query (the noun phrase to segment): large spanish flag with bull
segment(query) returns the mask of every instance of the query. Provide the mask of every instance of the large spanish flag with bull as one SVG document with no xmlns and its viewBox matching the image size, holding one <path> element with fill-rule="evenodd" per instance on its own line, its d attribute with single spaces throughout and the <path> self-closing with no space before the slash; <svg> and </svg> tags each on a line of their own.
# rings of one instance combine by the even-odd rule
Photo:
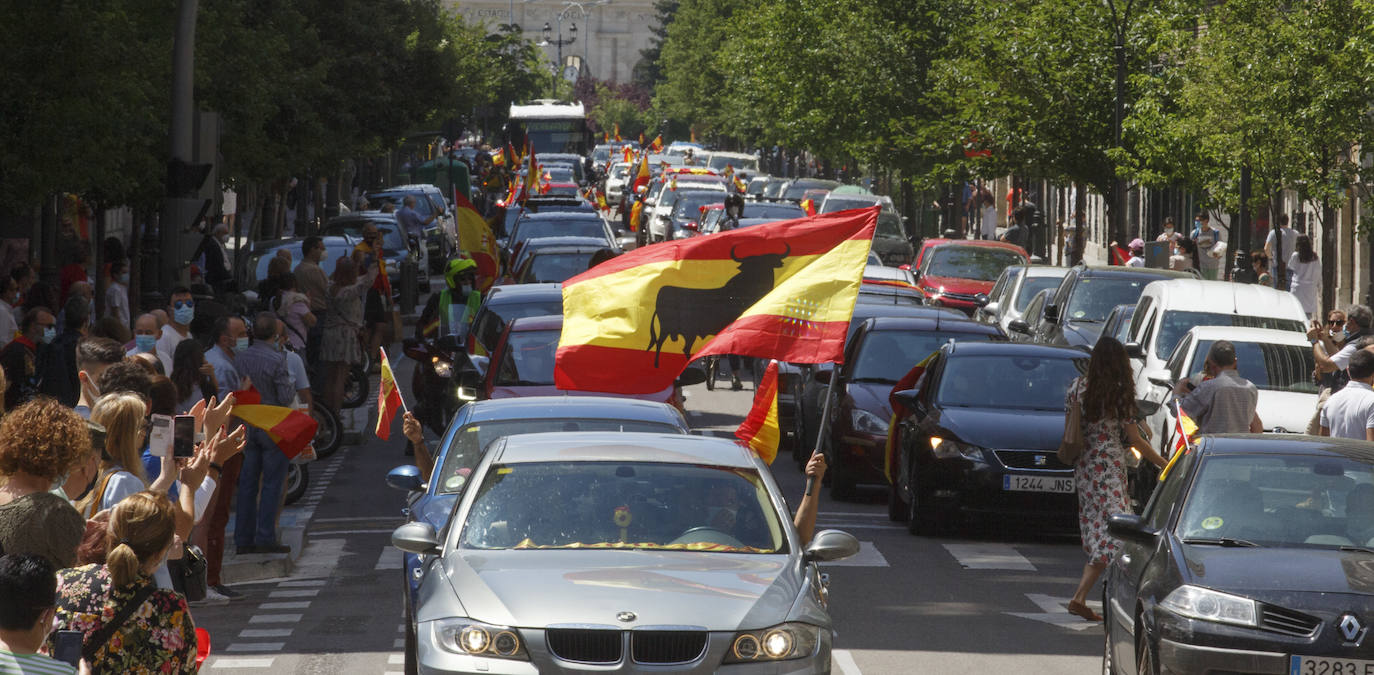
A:
<svg viewBox="0 0 1374 675">
<path fill-rule="evenodd" d="M 691 360 L 709 355 L 732 354 L 800 363 L 841 362 L 844 342 L 876 225 L 878 209 L 874 207 L 737 229 L 718 234 L 656 244 L 619 256 L 566 281 L 563 286 L 564 324 L 556 358 L 555 383 L 559 389 L 648 395 L 668 388 Z"/>
</svg>

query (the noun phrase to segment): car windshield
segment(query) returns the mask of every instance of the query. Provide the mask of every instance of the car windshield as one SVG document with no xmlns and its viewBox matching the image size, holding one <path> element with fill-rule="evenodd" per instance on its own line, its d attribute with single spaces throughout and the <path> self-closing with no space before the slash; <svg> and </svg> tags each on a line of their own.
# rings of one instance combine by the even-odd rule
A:
<svg viewBox="0 0 1374 675">
<path fill-rule="evenodd" d="M 1374 469 L 1368 459 L 1312 455 L 1245 454 L 1208 456 L 1199 468 L 1186 498 L 1174 532 L 1185 540 L 1193 539 L 1205 543 L 1219 543 L 1223 540 L 1237 540 L 1263 546 L 1330 548 L 1374 545 Z"/>
<path fill-rule="evenodd" d="M 723 172 L 727 166 L 731 166 L 736 171 L 743 171 L 747 173 L 756 173 L 758 169 L 758 162 L 757 158 L 746 158 L 714 155 L 709 160 L 708 167 L 719 172 Z"/>
<path fill-rule="evenodd" d="M 800 218 L 805 217 L 805 212 L 797 205 L 781 203 L 767 203 L 751 202 L 745 204 L 740 218 Z"/>
<path fill-rule="evenodd" d="M 467 549 L 625 549 L 741 553 L 785 553 L 787 540 L 765 483 L 755 470 L 700 465 L 640 462 L 563 462 L 496 464 L 489 466 L 468 510 L 460 545 Z"/>
<path fill-rule="evenodd" d="M 551 183 L 570 183 L 575 182 L 574 172 L 571 166 L 566 166 L 556 165 L 554 166 L 545 166 L 544 169 Z"/>
<path fill-rule="evenodd" d="M 1182 336 L 1195 326 L 1231 326 L 1275 329 L 1300 332 L 1305 332 L 1306 328 L 1301 321 L 1290 319 L 1205 312 L 1183 311 L 1166 311 L 1163 316 L 1155 346 L 1155 353 L 1159 359 L 1168 359 Z"/>
<path fill-rule="evenodd" d="M 763 197 L 767 199 L 775 199 L 780 197 L 786 184 L 786 180 L 777 180 L 768 182 L 763 193 Z"/>
<path fill-rule="evenodd" d="M 498 386 L 549 386 L 553 384 L 554 357 L 558 344 L 561 330 L 540 330 L 538 331 L 512 331 L 509 336 L 505 352 L 494 378 L 494 384 Z"/>
<path fill-rule="evenodd" d="M 926 269 L 925 275 L 985 281 L 994 281 L 1008 265 L 1025 265 L 1026 259 L 1014 251 L 999 248 L 967 246 L 942 246 L 931 252 L 931 260 Z"/>
<path fill-rule="evenodd" d="M 1099 323 L 1105 320 L 1112 310 L 1119 304 L 1135 304 L 1149 279 L 1101 278 L 1084 277 L 1079 279 L 1068 302 L 1067 312 L 1064 316 L 1070 321 Z"/>
<path fill-rule="evenodd" d="M 392 204 L 398 211 L 403 205 L 403 201 L 406 196 L 415 196 L 414 210 L 424 219 L 428 217 L 432 211 L 429 200 L 422 195 L 396 192 L 397 193 L 371 193 L 365 195 L 369 209 L 380 210 L 384 204 Z"/>
<path fill-rule="evenodd" d="M 1067 388 L 1070 382 L 1087 368 L 1087 358 L 1042 357 L 999 355 L 980 355 L 950 358 L 945 366 L 941 380 L 938 399 L 942 405 L 956 407 L 1063 411 Z"/>
<path fill-rule="evenodd" d="M 1260 389 L 1318 394 L 1318 389 L 1311 376 L 1314 370 L 1313 349 L 1299 345 L 1275 344 L 1231 340 L 1236 352 L 1236 365 L 1240 375 L 1254 384 Z M 1201 373 L 1206 356 L 1214 340 L 1199 340 L 1190 365 L 1185 374 Z"/>
<path fill-rule="evenodd" d="M 551 218 L 540 218 L 521 221 L 516 228 L 513 243 L 518 243 L 530 239 L 542 237 L 565 236 L 577 236 L 590 237 L 602 240 L 606 239 L 603 223 L 598 219 L 575 218 L 571 219 Z"/>
<path fill-rule="evenodd" d="M 574 252 L 543 253 L 534 255 L 520 281 L 522 283 L 530 283 L 551 282 L 560 283 L 587 270 L 594 251 Z"/>
<path fill-rule="evenodd" d="M 801 200 L 807 191 L 812 190 L 830 190 L 839 185 L 838 183 L 827 181 L 817 181 L 810 179 L 803 181 L 798 181 L 793 183 L 787 187 L 783 194 L 783 198 L 790 200 Z"/>
<path fill-rule="evenodd" d="M 949 341 L 989 341 L 991 336 L 986 334 L 946 331 L 910 331 L 885 330 L 868 332 L 855 358 L 851 380 L 885 383 L 895 383 L 902 374 L 928 357 Z"/>
<path fill-rule="evenodd" d="M 679 195 L 678 199 L 674 202 L 671 218 L 675 220 L 688 220 L 695 221 L 700 214 L 700 207 L 711 204 L 723 203 L 725 196 L 725 192 L 687 192 Z"/>
<path fill-rule="evenodd" d="M 535 316 L 558 315 L 562 313 L 561 295 L 540 300 L 517 302 L 501 302 L 503 296 L 497 295 L 493 301 L 483 306 L 476 319 L 473 330 L 479 342 L 487 349 L 494 347 L 507 323 L 516 319 Z"/>
<path fill-rule="evenodd" d="M 575 197 L 580 195 L 579 189 L 577 185 L 559 185 L 555 184 L 548 187 L 541 192 L 542 195 L 553 197 Z"/>
<path fill-rule="evenodd" d="M 878 216 L 875 236 L 892 238 L 905 239 L 906 236 L 902 229 L 900 217 L 895 214 L 888 212 L 880 212 Z"/>
<path fill-rule="evenodd" d="M 384 222 L 356 220 L 346 220 L 326 223 L 321 229 L 320 236 L 348 236 L 361 239 L 363 227 L 369 224 L 374 225 L 383 236 L 383 248 L 388 253 L 395 253 L 406 249 L 398 228 L 395 224 L 388 221 Z"/>
<path fill-rule="evenodd" d="M 1042 290 L 1057 288 L 1063 279 L 1055 277 L 1030 276 L 1023 281 L 1015 303 L 1015 309 L 1019 312 L 1024 312 L 1033 297 Z"/>
<path fill-rule="evenodd" d="M 852 209 L 857 209 L 870 208 L 876 204 L 875 201 L 867 199 L 848 199 L 831 197 L 826 199 L 822 206 L 821 213 L 829 213 Z"/>
<path fill-rule="evenodd" d="M 480 462 L 483 452 L 493 441 L 505 436 L 543 432 L 608 431 L 659 433 L 675 434 L 683 431 L 670 424 L 646 421 L 578 418 L 522 418 L 520 419 L 473 422 L 457 430 L 445 454 L 436 489 L 436 494 L 453 494 L 461 491 L 471 474 Z"/>
</svg>

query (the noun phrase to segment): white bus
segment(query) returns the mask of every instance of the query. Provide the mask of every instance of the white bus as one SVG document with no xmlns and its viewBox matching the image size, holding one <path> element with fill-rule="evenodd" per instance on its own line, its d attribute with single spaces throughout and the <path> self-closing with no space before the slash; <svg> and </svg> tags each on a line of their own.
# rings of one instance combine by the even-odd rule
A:
<svg viewBox="0 0 1374 675">
<path fill-rule="evenodd" d="M 506 137 L 514 147 L 521 147 L 526 137 L 537 154 L 568 153 L 585 156 L 591 147 L 584 105 L 580 102 L 563 102 L 550 99 L 538 99 L 525 104 L 511 104 Z"/>
</svg>

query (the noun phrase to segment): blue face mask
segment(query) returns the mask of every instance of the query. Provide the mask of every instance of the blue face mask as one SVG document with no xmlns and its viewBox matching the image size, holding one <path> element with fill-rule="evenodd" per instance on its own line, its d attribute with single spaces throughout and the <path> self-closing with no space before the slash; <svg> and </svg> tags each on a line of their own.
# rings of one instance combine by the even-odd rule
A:
<svg viewBox="0 0 1374 675">
<path fill-rule="evenodd" d="M 250 339 L 246 336 L 242 337 L 236 338 L 234 348 L 236 352 L 241 352 L 249 348 L 250 344 Z"/>
<path fill-rule="evenodd" d="M 135 336 L 135 347 L 137 351 L 145 353 L 152 352 L 155 347 L 157 336 L 153 335 L 144 335 L 140 334 Z"/>
<path fill-rule="evenodd" d="M 195 317 L 195 308 L 193 304 L 187 304 L 175 308 L 173 314 L 173 318 L 175 322 L 181 325 L 189 325 Z"/>
<path fill-rule="evenodd" d="M 129 283 L 130 277 L 129 273 L 125 272 L 118 275 L 116 279 L 119 283 L 127 285 Z"/>
<path fill-rule="evenodd" d="M 49 326 L 44 328 L 41 338 L 41 342 L 44 344 L 49 344 L 54 341 L 57 333 L 55 327 Z"/>
<path fill-rule="evenodd" d="M 1342 331 L 1342 341 L 1349 341 L 1350 335 L 1350 330 L 1343 328 Z"/>
</svg>

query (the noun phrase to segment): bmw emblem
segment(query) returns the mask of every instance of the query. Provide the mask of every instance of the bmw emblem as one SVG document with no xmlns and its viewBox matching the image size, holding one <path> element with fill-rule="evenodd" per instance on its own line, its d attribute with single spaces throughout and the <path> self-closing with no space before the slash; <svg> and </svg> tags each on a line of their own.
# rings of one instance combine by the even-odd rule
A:
<svg viewBox="0 0 1374 675">
<path fill-rule="evenodd" d="M 1034 464 L 1037 466 L 1047 466 L 1047 456 L 1038 454 L 1034 456 Z"/>
<path fill-rule="evenodd" d="M 616 614 L 617 620 L 621 622 L 632 622 L 636 620 L 637 616 L 634 612 L 626 611 L 622 611 Z"/>
<path fill-rule="evenodd" d="M 1348 646 L 1358 646 L 1365 636 L 1368 630 L 1355 615 L 1348 613 L 1343 615 L 1338 624 L 1339 629 Z"/>
</svg>

